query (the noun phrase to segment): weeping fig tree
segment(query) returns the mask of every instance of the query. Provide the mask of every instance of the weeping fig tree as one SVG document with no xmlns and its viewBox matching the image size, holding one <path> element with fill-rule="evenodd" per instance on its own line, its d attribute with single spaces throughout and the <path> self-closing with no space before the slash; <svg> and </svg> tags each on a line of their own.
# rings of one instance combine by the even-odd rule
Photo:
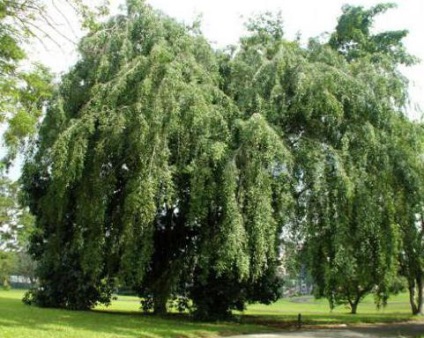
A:
<svg viewBox="0 0 424 338">
<path fill-rule="evenodd" d="M 416 146 L 405 136 L 408 132 L 408 123 L 399 123 L 407 119 L 404 115 L 408 94 L 408 83 L 399 70 L 399 64 L 410 65 L 417 61 L 405 51 L 403 40 L 407 31 L 391 31 L 372 35 L 372 26 L 375 16 L 394 6 L 390 4 L 381 4 L 369 9 L 352 6 L 345 6 L 335 31 L 331 36 L 327 45 L 342 56 L 346 73 L 354 82 L 351 86 L 359 85 L 361 89 L 355 102 L 339 98 L 343 113 L 338 133 L 339 137 L 330 145 L 338 152 L 340 161 L 336 167 L 344 171 L 350 189 L 346 189 L 341 200 L 332 201 L 332 194 L 317 196 L 317 201 L 325 200 L 311 216 L 324 231 L 317 231 L 312 227 L 308 232 L 308 248 L 313 258 L 311 267 L 319 287 L 317 291 L 326 296 L 332 306 L 339 303 L 349 303 L 352 313 L 356 313 L 358 304 L 367 293 L 374 292 L 378 305 L 385 305 L 393 281 L 399 269 L 398 257 L 402 244 L 402 233 L 406 227 L 399 221 L 398 215 L 404 211 L 397 200 L 399 190 L 407 189 L 409 183 L 401 180 L 402 173 L 399 169 L 399 152 L 409 157 L 412 153 L 404 152 L 403 147 L 412 151 Z M 416 192 L 420 186 L 416 185 L 412 190 Z"/>
<path fill-rule="evenodd" d="M 400 274 L 406 278 L 409 295 L 409 300 L 412 314 L 421 316 L 424 312 L 424 261 L 423 257 L 424 237 L 423 206 L 423 151 L 423 134 L 422 124 L 414 124 L 407 120 L 399 120 L 399 132 L 397 136 L 397 147 L 393 150 L 397 158 L 395 169 L 398 172 L 395 183 L 397 187 L 396 201 L 397 209 L 396 217 L 397 221 L 401 226 L 401 248 L 399 255 Z M 401 131 L 407 130 L 407 133 Z"/>
<path fill-rule="evenodd" d="M 302 248 L 304 261 L 315 282 L 316 295 L 328 298 L 331 306 L 346 302 L 351 308 L 352 313 L 356 313 L 358 304 L 365 295 L 374 291 L 378 305 L 386 302 L 391 281 L 398 271 L 398 256 L 401 244 L 401 225 L 396 219 L 397 212 L 396 191 L 400 188 L 395 184 L 399 172 L 395 168 L 398 159 L 394 150 L 399 146 L 398 121 L 402 119 L 407 101 L 407 82 L 398 69 L 399 64 L 409 65 L 416 61 L 406 52 L 402 40 L 407 31 L 387 32 L 372 35 L 372 25 L 375 16 L 394 6 L 392 5 L 378 5 L 370 9 L 352 6 L 345 6 L 335 31 L 327 41 L 312 39 L 306 49 L 297 43 L 286 41 L 273 24 L 264 20 L 265 26 L 251 26 L 253 35 L 243 39 L 238 52 L 227 58 L 229 64 L 222 68 L 226 75 L 224 90 L 232 97 L 242 113 L 247 115 L 259 110 L 273 128 L 283 139 L 293 157 L 292 194 L 295 200 L 295 215 L 285 221 L 289 233 L 297 232 L 298 245 Z M 411 143 L 405 140 L 404 147 L 411 147 Z"/>
<path fill-rule="evenodd" d="M 156 312 L 166 311 L 166 302 L 179 285 L 183 284 L 194 290 L 200 286 L 208 289 L 208 283 L 216 278 L 248 286 L 274 271 L 278 257 L 279 217 L 288 201 L 276 197 L 286 189 L 291 159 L 283 138 L 267 122 L 260 111 L 247 115 L 242 114 L 231 98 L 220 88 L 221 78 L 219 63 L 215 52 L 196 29 L 191 29 L 154 10 L 142 1 L 127 1 L 127 14 L 114 17 L 84 38 L 80 45 L 81 59 L 63 79 L 54 99 L 50 101 L 37 144 L 26 162 L 22 179 L 28 204 L 36 217 L 36 231 L 32 238 L 31 251 L 38 264 L 40 287 L 32 292 L 33 301 L 38 305 L 76 309 L 89 309 L 99 302 L 107 303 L 118 282 L 133 287 L 143 298 L 151 294 Z M 195 308 L 207 317 L 219 310 L 202 303 L 202 297 L 192 294 Z M 223 304 L 224 314 L 232 307 L 231 301 Z M 219 297 L 219 290 L 208 297 Z M 242 303 L 253 296 L 243 296 Z"/>
</svg>

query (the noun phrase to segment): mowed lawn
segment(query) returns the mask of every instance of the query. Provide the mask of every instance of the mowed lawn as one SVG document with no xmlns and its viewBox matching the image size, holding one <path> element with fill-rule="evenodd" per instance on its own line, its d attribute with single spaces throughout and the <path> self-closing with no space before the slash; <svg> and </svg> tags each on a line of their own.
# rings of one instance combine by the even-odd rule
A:
<svg viewBox="0 0 424 338">
<path fill-rule="evenodd" d="M 186 318 L 182 318 L 172 315 L 168 318 L 156 318 L 150 315 L 144 315 L 137 310 L 139 306 L 134 297 L 120 297 L 106 312 L 102 310 L 84 312 L 80 311 L 71 311 L 52 309 L 45 309 L 24 305 L 21 300 L 23 291 L 0 291 L 0 338 L 9 338 L 93 338 L 156 337 L 213 337 L 224 335 L 270 331 L 266 327 L 255 325 L 250 325 L 234 323 L 203 323 L 190 321 Z"/>
<path fill-rule="evenodd" d="M 311 325 L 344 324 L 377 323 L 409 321 L 422 321 L 422 318 L 412 316 L 409 303 L 409 295 L 406 293 L 391 296 L 387 306 L 377 309 L 372 296 L 368 296 L 358 305 L 358 314 L 354 315 L 350 314 L 350 309 L 346 306 L 341 305 L 331 311 L 327 300 L 323 299 L 316 300 L 311 296 L 307 296 L 281 299 L 275 303 L 268 306 L 259 304 L 250 305 L 244 313 L 245 320 L 252 322 L 252 318 L 256 323 L 278 321 L 287 322 L 297 322 L 298 314 L 301 314 L 302 323 Z"/>
<path fill-rule="evenodd" d="M 13 290 L 9 291 L 0 291 L 0 337 L 4 338 L 27 337 L 35 338 L 55 337 L 103 337 L 107 338 L 136 337 L 208 337 L 225 336 L 234 334 L 267 332 L 292 326 L 296 323 L 298 314 L 302 313 L 302 321 L 306 324 L 318 325 L 325 324 L 390 322 L 411 320 L 407 294 L 392 297 L 388 307 L 377 311 L 371 297 L 367 298 L 358 308 L 358 315 L 350 315 L 348 308 L 340 307 L 330 312 L 326 301 L 305 297 L 281 300 L 269 306 L 261 305 L 250 305 L 243 314 L 237 314 L 237 320 L 233 322 L 217 323 L 202 323 L 189 320 L 188 316 L 172 315 L 162 318 L 142 314 L 139 309 L 139 301 L 136 297 L 120 296 L 114 301 L 110 307 L 99 307 L 95 310 L 86 312 L 45 309 L 24 305 L 21 301 L 23 291 Z"/>
</svg>

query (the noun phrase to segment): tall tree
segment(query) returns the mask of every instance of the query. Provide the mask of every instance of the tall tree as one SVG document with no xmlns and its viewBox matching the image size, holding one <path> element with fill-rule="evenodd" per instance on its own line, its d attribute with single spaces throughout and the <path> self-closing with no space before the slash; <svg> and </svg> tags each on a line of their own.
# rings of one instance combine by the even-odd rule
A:
<svg viewBox="0 0 424 338">
<path fill-rule="evenodd" d="M 251 301 L 271 301 L 277 296 L 276 268 L 279 262 L 280 239 L 284 231 L 299 231 L 319 293 L 329 298 L 331 304 L 349 301 L 353 313 L 362 297 L 376 288 L 384 302 L 390 277 L 396 272 L 400 232 L 395 216 L 396 172 L 397 127 L 406 99 L 406 82 L 397 69 L 398 63 L 408 63 L 411 58 L 392 51 L 402 51 L 402 42 L 397 33 L 385 35 L 390 42 L 383 42 L 369 34 L 373 16 L 383 10 L 345 9 L 335 33 L 327 44 L 313 40 L 305 49 L 296 41 L 285 41 L 280 17 L 266 14 L 248 23 L 249 34 L 241 39 L 239 47 L 215 52 L 195 27 L 186 27 L 153 10 L 141 0 L 127 1 L 127 12 L 93 29 L 80 43 L 81 60 L 63 79 L 59 89 L 49 104 L 37 144 L 25 165 L 23 179 L 27 202 L 36 217 L 36 231 L 31 241 L 31 252 L 37 261 L 41 287 L 32 295 L 38 305 L 87 310 L 98 302 L 108 302 L 111 291 L 118 281 L 134 288 L 142 296 L 152 295 L 155 312 L 162 313 L 172 292 L 182 290 L 192 298 L 197 314 L 202 317 L 225 315 Z M 359 24 L 364 45 L 354 42 L 341 22 L 366 15 L 367 20 L 352 20 Z"/>
<path fill-rule="evenodd" d="M 422 125 L 417 125 L 402 119 L 399 123 L 399 131 L 397 135 L 397 148 L 392 150 L 397 158 L 395 165 L 395 169 L 397 173 L 395 182 L 397 189 L 395 198 L 397 207 L 396 218 L 397 222 L 401 225 L 401 232 L 402 246 L 399 254 L 400 270 L 400 274 L 407 279 L 410 298 L 411 311 L 415 315 L 423 314 L 424 300 L 424 262 L 423 258 L 424 240 L 423 209 L 423 160 L 422 156 L 423 152 L 423 132 Z"/>
<path fill-rule="evenodd" d="M 40 134 L 39 146 L 25 165 L 23 179 L 29 205 L 37 218 L 35 235 L 32 240 L 32 253 L 39 263 L 40 288 L 34 296 L 39 305 L 84 309 L 89 308 L 99 301 L 107 301 L 116 277 L 143 293 L 147 290 L 152 291 L 157 313 L 165 310 L 165 302 L 180 278 L 193 276 L 189 282 L 204 286 L 216 278 L 237 281 L 259 280 L 273 265 L 277 258 L 278 246 L 278 218 L 286 201 L 276 197 L 287 184 L 286 175 L 289 167 L 290 157 L 280 137 L 259 113 L 243 117 L 230 98 L 219 89 L 220 75 L 215 53 L 196 28 L 190 29 L 153 10 L 142 1 L 128 1 L 128 15 L 115 17 L 85 38 L 79 47 L 83 58 L 63 80 L 60 90 L 50 104 Z M 198 310 L 206 305 L 199 296 L 193 300 Z M 206 310 L 207 315 L 219 311 L 213 307 Z M 225 314 L 232 303 L 225 303 Z"/>
<path fill-rule="evenodd" d="M 396 271 L 399 248 L 399 225 L 395 221 L 394 197 L 396 192 L 394 181 L 396 173 L 393 169 L 396 159 L 392 149 L 397 147 L 393 135 L 396 122 L 403 112 L 407 95 L 407 85 L 397 66 L 411 63 L 415 60 L 406 53 L 402 41 L 407 32 L 388 32 L 372 36 L 371 29 L 374 16 L 388 9 L 392 5 L 379 5 L 368 10 L 361 7 L 346 6 L 335 31 L 327 44 L 312 39 L 307 49 L 301 48 L 298 43 L 285 41 L 281 32 L 281 20 L 262 20 L 250 26 L 253 34 L 242 40 L 240 51 L 227 59 L 230 66 L 221 67 L 227 78 L 222 87 L 235 100 L 241 112 L 248 114 L 260 111 L 285 141 L 294 157 L 293 194 L 296 199 L 296 216 L 285 223 L 300 232 L 301 243 L 309 254 L 309 267 L 317 285 L 316 292 L 328 298 L 332 306 L 340 302 L 351 304 L 352 312 L 356 312 L 358 302 L 368 293 L 378 288 L 382 301 L 386 300 L 389 281 Z"/>
<path fill-rule="evenodd" d="M 29 237 L 33 227 L 33 218 L 29 213 L 27 208 L 22 208 L 19 203 L 19 193 L 18 184 L 9 180 L 3 176 L 0 180 L 0 261 L 0 281 L 2 285 L 7 287 L 9 283 L 9 278 L 12 273 L 16 272 L 16 268 L 18 264 L 18 256 L 22 257 L 26 250 Z M 28 264 L 31 261 L 27 260 Z"/>
<path fill-rule="evenodd" d="M 369 9 L 361 7 L 345 6 L 335 31 L 328 44 L 347 60 L 349 72 L 363 82 L 362 93 L 367 95 L 359 100 L 360 110 L 350 102 L 343 102 L 344 118 L 339 132 L 341 137 L 338 147 L 343 155 L 340 166 L 347 175 L 351 190 L 342 203 L 335 203 L 339 207 L 345 205 L 345 210 L 329 209 L 332 216 L 327 224 L 330 230 L 328 240 L 318 241 L 318 248 L 325 243 L 331 244 L 327 249 L 319 248 L 315 254 L 312 268 L 321 287 L 319 290 L 329 298 L 331 302 L 346 301 L 351 305 L 352 313 L 356 313 L 357 304 L 366 293 L 377 289 L 378 301 L 384 304 L 388 296 L 389 283 L 397 269 L 397 264 L 395 258 L 399 251 L 401 224 L 395 220 L 398 213 L 396 197 L 399 187 L 395 183 L 398 179 L 399 172 L 396 167 L 399 160 L 397 153 L 400 147 L 398 126 L 403 114 L 407 96 L 407 82 L 398 69 L 399 64 L 411 65 L 416 60 L 406 52 L 402 40 L 406 35 L 407 31 L 394 31 L 372 35 L 372 25 L 375 16 L 394 6 L 390 4 L 382 4 Z M 345 222 L 344 229 L 338 229 L 343 222 L 336 219 L 337 215 L 342 216 Z M 317 259 L 328 263 L 319 268 Z M 405 139 L 404 146 L 410 147 L 414 144 Z M 340 236 L 345 237 L 338 248 Z M 405 133 L 405 128 L 399 133 Z"/>
</svg>

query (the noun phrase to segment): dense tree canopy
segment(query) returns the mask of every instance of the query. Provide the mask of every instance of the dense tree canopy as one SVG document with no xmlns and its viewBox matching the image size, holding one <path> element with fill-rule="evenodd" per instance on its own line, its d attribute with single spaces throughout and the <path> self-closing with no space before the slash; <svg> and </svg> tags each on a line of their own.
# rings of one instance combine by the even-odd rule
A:
<svg viewBox="0 0 424 338">
<path fill-rule="evenodd" d="M 116 276 L 132 287 L 142 287 L 147 275 L 157 277 L 151 286 L 159 303 L 163 293 L 168 297 L 177 270 L 189 275 L 196 271 L 196 282 L 205 284 L 211 274 L 214 278 L 225 275 L 235 281 L 258 280 L 273 265 L 277 254 L 276 245 L 268 245 L 278 239 L 277 222 L 286 205 L 279 192 L 286 183 L 286 171 L 276 169 L 289 166 L 290 157 L 281 139 L 258 112 L 243 120 L 235 104 L 219 87 L 220 80 L 219 67 L 214 52 L 201 35 L 153 11 L 142 3 L 135 2 L 128 5 L 128 15 L 115 17 L 101 29 L 89 35 L 81 44 L 82 59 L 65 78 L 56 99 L 49 106 L 36 154 L 26 163 L 24 179 L 39 231 L 33 240 L 33 254 L 40 263 L 40 276 L 44 291 L 39 293 L 39 302 L 45 305 L 85 309 L 98 301 L 104 286 L 112 286 Z M 151 261 L 152 255 L 165 255 L 159 248 L 168 231 L 173 241 L 165 261 Z"/>
<path fill-rule="evenodd" d="M 292 225 L 292 230 L 300 232 L 300 245 L 304 248 L 309 270 L 316 283 L 316 293 L 327 297 L 333 306 L 341 302 L 349 303 L 355 313 L 359 301 L 369 292 L 376 291 L 380 302 L 386 300 L 390 282 L 397 272 L 397 258 L 400 242 L 400 224 L 394 219 L 398 212 L 395 197 L 399 188 L 395 183 L 399 174 L 397 168 L 400 156 L 416 156 L 417 150 L 412 139 L 405 139 L 405 131 L 412 126 L 403 115 L 407 94 L 407 82 L 397 69 L 399 63 L 408 64 L 415 60 L 405 52 L 402 42 L 405 32 L 386 32 L 376 36 L 370 34 L 374 15 L 388 9 L 392 5 L 379 5 L 369 10 L 358 7 L 346 6 L 337 26 L 328 43 L 311 40 L 307 49 L 303 49 L 295 43 L 284 41 L 274 28 L 263 29 L 242 41 L 241 50 L 232 58 L 227 92 L 233 97 L 242 112 L 251 113 L 259 110 L 286 141 L 294 158 L 293 187 L 296 202 L 295 217 L 287 223 Z M 399 154 L 400 143 L 412 150 L 409 154 Z"/>
<path fill-rule="evenodd" d="M 27 160 L 22 178 L 28 204 L 36 217 L 36 229 L 30 251 L 39 264 L 40 289 L 32 294 L 38 305 L 82 309 L 90 308 L 98 302 L 108 302 L 113 288 L 122 284 L 132 287 L 145 299 L 151 298 L 156 312 L 163 312 L 172 294 L 186 295 L 192 299 L 197 315 L 204 317 L 228 314 L 231 309 L 241 309 L 249 301 L 270 302 L 278 296 L 277 266 L 284 232 L 297 233 L 319 294 L 327 297 L 332 305 L 348 301 L 354 313 L 360 299 L 369 292 L 378 291 L 379 300 L 386 301 L 391 277 L 397 273 L 403 234 L 411 225 L 398 219 L 400 208 L 408 221 L 414 211 L 397 203 L 399 190 L 417 192 L 418 182 L 403 179 L 401 175 L 409 175 L 409 163 L 402 167 L 400 159 L 406 158 L 419 166 L 415 151 L 420 151 L 415 138 L 404 137 L 411 124 L 403 115 L 407 95 L 405 78 L 397 70 L 398 63 L 409 64 L 414 60 L 405 52 L 402 42 L 405 32 L 388 32 L 378 35 L 370 34 L 373 17 L 391 6 L 380 5 L 368 10 L 358 7 L 345 7 L 335 32 L 326 43 L 312 39 L 307 47 L 285 39 L 280 18 L 267 14 L 248 23 L 249 35 L 241 39 L 239 47 L 214 51 L 195 26 L 187 27 L 152 9 L 142 1 L 127 1 L 127 14 L 114 17 L 88 34 L 80 44 L 81 60 L 63 79 L 59 89 L 49 103 L 38 141 Z"/>
<path fill-rule="evenodd" d="M 413 314 L 423 314 L 424 310 L 424 255 L 424 234 L 423 211 L 423 159 L 422 155 L 423 145 L 423 134 L 422 125 L 412 125 L 407 122 L 407 127 L 408 133 L 398 140 L 397 148 L 392 150 L 395 152 L 397 160 L 395 169 L 397 173 L 395 183 L 397 187 L 395 198 L 395 202 L 397 207 L 396 220 L 401 228 L 402 247 L 399 253 L 400 272 L 407 280 L 407 285 L 410 295 L 411 310 Z"/>
</svg>

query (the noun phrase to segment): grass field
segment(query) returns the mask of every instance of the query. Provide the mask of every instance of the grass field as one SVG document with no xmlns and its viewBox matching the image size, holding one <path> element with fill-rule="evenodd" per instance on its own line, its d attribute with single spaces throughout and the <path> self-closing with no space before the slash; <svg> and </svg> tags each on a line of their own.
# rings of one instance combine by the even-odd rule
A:
<svg viewBox="0 0 424 338">
<path fill-rule="evenodd" d="M 367 298 L 358 308 L 359 315 L 350 315 L 348 309 L 340 307 L 331 312 L 325 300 L 315 300 L 310 297 L 305 297 L 281 300 L 271 306 L 257 305 L 252 305 L 242 314 L 238 314 L 238 320 L 233 322 L 217 323 L 202 323 L 190 321 L 187 316 L 170 315 L 166 318 L 158 318 L 148 315 L 141 314 L 139 310 L 139 302 L 136 297 L 120 296 L 108 308 L 98 307 L 93 311 L 85 312 L 50 309 L 43 309 L 26 306 L 20 301 L 24 292 L 15 290 L 9 291 L 0 291 L 0 337 L 4 338 L 27 337 L 47 338 L 102 337 L 106 338 L 143 337 L 207 337 L 245 333 L 267 332 L 289 326 L 296 322 L 298 313 L 302 313 L 302 319 L 305 324 L 319 325 L 324 324 L 389 322 L 411 320 L 408 304 L 407 295 L 400 295 L 392 298 L 387 308 L 377 311 L 371 298 Z"/>
<path fill-rule="evenodd" d="M 139 304 L 131 298 L 124 297 L 114 303 L 112 307 L 106 312 L 102 310 L 85 312 L 50 309 L 42 309 L 24 305 L 21 301 L 23 291 L 0 291 L 0 338 L 7 338 L 89 338 L 95 338 L 160 337 L 203 337 L 254 332 L 266 332 L 267 328 L 256 325 L 245 325 L 234 323 L 219 323 L 213 324 L 192 322 L 185 318 L 170 318 L 162 319 L 136 313 Z M 129 313 L 121 313 L 124 311 Z"/>
<path fill-rule="evenodd" d="M 251 322 L 253 318 L 256 323 L 275 321 L 290 322 L 296 322 L 298 314 L 302 314 L 302 323 L 312 325 L 339 324 L 381 323 L 415 320 L 421 321 L 420 318 L 413 317 L 410 313 L 408 294 L 401 294 L 390 298 L 389 303 L 385 308 L 377 309 L 372 296 L 367 297 L 358 307 L 358 315 L 351 315 L 349 307 L 340 306 L 330 312 L 328 302 L 324 299 L 316 300 L 311 296 L 282 299 L 269 306 L 258 304 L 251 305 L 244 313 L 245 320 Z"/>
</svg>

